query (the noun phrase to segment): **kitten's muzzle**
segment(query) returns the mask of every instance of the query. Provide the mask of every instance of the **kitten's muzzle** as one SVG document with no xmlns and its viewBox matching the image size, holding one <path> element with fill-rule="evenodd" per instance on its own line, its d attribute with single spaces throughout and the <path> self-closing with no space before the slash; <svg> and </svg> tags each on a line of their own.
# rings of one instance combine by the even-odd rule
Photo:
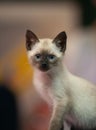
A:
<svg viewBox="0 0 96 130">
<path fill-rule="evenodd" d="M 40 68 L 41 71 L 48 71 L 49 69 L 49 65 L 46 63 L 41 63 Z"/>
</svg>

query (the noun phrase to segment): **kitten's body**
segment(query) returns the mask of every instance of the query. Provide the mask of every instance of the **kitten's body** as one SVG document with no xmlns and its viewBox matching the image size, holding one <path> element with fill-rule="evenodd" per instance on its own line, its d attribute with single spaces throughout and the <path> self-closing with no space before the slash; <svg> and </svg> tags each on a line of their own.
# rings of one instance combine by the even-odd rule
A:
<svg viewBox="0 0 96 130">
<path fill-rule="evenodd" d="M 75 76 L 70 73 L 66 70 L 66 77 L 65 74 L 65 70 L 61 71 L 58 71 L 57 75 L 51 75 L 50 77 L 50 71 L 49 74 L 42 74 L 42 72 L 40 72 L 36 73 L 36 76 L 34 80 L 35 81 L 34 83 L 37 90 L 40 93 L 44 100 L 48 101 L 46 102 L 53 104 L 51 105 L 58 104 L 62 99 L 63 101 L 65 100 L 65 96 L 68 96 L 70 104 L 70 108 L 66 114 L 66 118 L 65 119 L 69 124 L 74 125 L 78 127 L 83 127 L 87 128 L 96 127 L 96 87 L 91 84 L 85 80 Z M 40 77 L 39 79 L 38 77 L 38 73 Z M 49 81 L 50 79 L 50 83 Z"/>
<path fill-rule="evenodd" d="M 50 69 L 49 70 L 44 72 L 38 69 L 38 64 L 34 65 L 36 66 L 34 70 L 34 84 L 37 90 L 45 100 L 49 103 L 53 105 L 53 112 L 50 124 L 50 130 L 58 130 L 61 128 L 63 121 L 65 121 L 70 124 L 76 126 L 76 127 L 92 129 L 90 128 L 96 128 L 96 87 L 89 82 L 70 73 L 63 64 L 63 52 L 59 50 L 57 46 L 52 43 L 52 40 L 48 39 L 45 39 L 40 41 L 33 47 L 33 50 L 29 50 L 28 53 L 29 59 L 32 63 L 32 56 L 33 56 L 37 53 L 39 53 L 43 51 L 48 51 L 48 53 L 52 53 L 56 55 L 57 59 L 55 62 L 54 67 L 52 64 L 54 63 L 50 63 L 51 65 Z M 60 39 L 58 40 L 62 40 L 60 36 L 61 36 L 61 33 L 59 37 Z M 63 37 L 64 39 L 64 34 Z"/>
</svg>

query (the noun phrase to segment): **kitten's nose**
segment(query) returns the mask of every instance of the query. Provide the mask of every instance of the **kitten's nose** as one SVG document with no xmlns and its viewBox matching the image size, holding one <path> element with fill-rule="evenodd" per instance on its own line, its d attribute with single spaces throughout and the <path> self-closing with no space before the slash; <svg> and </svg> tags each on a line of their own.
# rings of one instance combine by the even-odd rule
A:
<svg viewBox="0 0 96 130">
<path fill-rule="evenodd" d="M 46 63 L 42 63 L 42 68 L 47 68 L 47 64 Z"/>
<path fill-rule="evenodd" d="M 42 63 L 40 67 L 41 72 L 42 71 L 46 71 L 49 70 L 49 67 L 47 63 Z"/>
</svg>

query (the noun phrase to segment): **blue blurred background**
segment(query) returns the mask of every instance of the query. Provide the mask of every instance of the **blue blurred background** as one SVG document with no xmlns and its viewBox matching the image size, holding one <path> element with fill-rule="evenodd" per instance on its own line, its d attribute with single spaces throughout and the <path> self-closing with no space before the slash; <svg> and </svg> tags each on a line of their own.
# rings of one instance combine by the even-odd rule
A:
<svg viewBox="0 0 96 130">
<path fill-rule="evenodd" d="M 31 30 L 40 38 L 53 38 L 60 32 L 64 30 L 66 31 L 68 39 L 67 42 L 67 50 L 64 59 L 64 61 L 68 68 L 71 72 L 88 80 L 95 84 L 96 84 L 96 0 L 55 0 L 51 1 L 45 0 L 0 0 L 0 78 L 1 84 L 4 84 L 5 88 L 13 94 L 16 99 L 16 105 L 17 109 L 16 110 L 18 118 L 17 121 L 19 125 L 20 130 L 47 130 L 51 112 L 49 107 L 42 100 L 36 92 L 32 84 L 33 71 L 28 62 L 26 53 L 25 42 L 25 34 L 27 29 Z M 5 94 L 4 95 L 0 94 L 4 97 L 5 105 L 7 101 L 7 98 Z M 15 114 L 14 118 L 17 116 Z M 5 110 L 6 112 L 6 107 Z M 5 117 L 6 119 L 6 114 Z"/>
</svg>

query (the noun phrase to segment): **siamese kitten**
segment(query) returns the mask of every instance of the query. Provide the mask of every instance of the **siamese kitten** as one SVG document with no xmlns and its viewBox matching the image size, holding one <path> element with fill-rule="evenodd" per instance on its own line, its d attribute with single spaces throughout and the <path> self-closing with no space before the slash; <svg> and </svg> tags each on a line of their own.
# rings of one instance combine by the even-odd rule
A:
<svg viewBox="0 0 96 130">
<path fill-rule="evenodd" d="M 28 58 L 31 64 L 34 68 L 34 84 L 37 90 L 45 100 L 53 106 L 53 111 L 50 123 L 49 130 L 60 130 L 64 121 L 69 124 L 75 127 L 85 129 L 91 129 L 96 128 L 96 87 L 89 82 L 70 73 L 67 69 L 63 63 L 63 59 L 65 54 L 67 37 L 65 32 L 62 32 L 57 35 L 53 40 L 51 39 L 38 39 L 36 35 L 32 32 L 29 30 L 27 30 L 26 35 L 26 45 L 28 56 Z"/>
</svg>

